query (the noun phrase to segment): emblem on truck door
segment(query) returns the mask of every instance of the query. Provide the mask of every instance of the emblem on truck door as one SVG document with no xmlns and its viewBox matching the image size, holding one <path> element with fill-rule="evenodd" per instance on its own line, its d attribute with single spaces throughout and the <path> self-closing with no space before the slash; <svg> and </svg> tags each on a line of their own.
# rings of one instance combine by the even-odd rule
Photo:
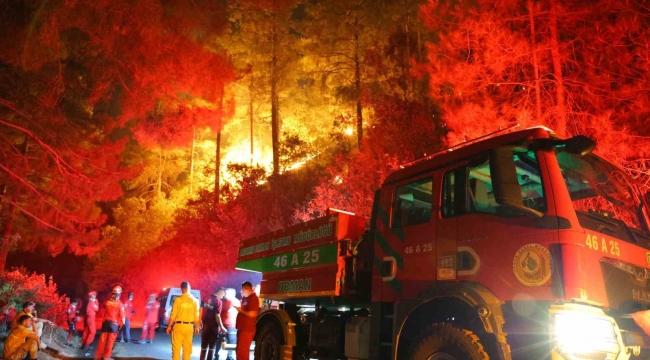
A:
<svg viewBox="0 0 650 360">
<path fill-rule="evenodd" d="M 513 262 L 513 270 L 515 275 L 520 282 L 527 286 L 540 286 L 546 283 L 551 278 L 551 260 L 549 251 L 544 246 L 537 244 L 527 244 L 520 248 L 515 254 Z"/>
</svg>

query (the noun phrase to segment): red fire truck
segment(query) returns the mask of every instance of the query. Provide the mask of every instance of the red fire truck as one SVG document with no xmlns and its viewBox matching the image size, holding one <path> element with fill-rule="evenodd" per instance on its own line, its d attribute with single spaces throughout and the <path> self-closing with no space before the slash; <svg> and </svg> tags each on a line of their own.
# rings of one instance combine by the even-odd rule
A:
<svg viewBox="0 0 650 360">
<path fill-rule="evenodd" d="M 261 312 L 257 322 L 255 360 L 303 359 L 448 360 L 481 359 L 650 359 L 650 340 L 637 316 L 650 308 L 650 244 L 648 203 L 625 172 L 592 152 L 596 144 L 584 135 L 560 140 L 548 128 L 500 131 L 414 162 L 390 174 L 375 195 L 371 220 L 348 213 L 332 211 L 326 216 L 259 237 L 245 240 L 240 244 L 237 268 L 262 273 L 261 297 L 280 302 L 280 308 Z"/>
</svg>

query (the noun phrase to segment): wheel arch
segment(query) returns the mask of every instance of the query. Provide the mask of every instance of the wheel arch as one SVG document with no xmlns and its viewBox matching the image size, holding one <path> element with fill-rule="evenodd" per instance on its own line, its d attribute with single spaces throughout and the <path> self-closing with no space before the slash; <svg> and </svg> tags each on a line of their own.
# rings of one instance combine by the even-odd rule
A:
<svg viewBox="0 0 650 360">
<path fill-rule="evenodd" d="M 396 304 L 395 315 L 395 331 L 397 335 L 395 341 L 395 359 L 403 359 L 415 335 L 425 327 L 437 322 L 447 323 L 465 326 L 477 334 L 484 344 L 485 349 L 493 359 L 511 360 L 510 350 L 506 340 L 506 334 L 503 330 L 504 318 L 501 307 L 503 303 L 496 295 L 481 285 L 471 282 L 465 283 L 441 283 L 424 291 L 418 296 L 418 300 Z"/>
<path fill-rule="evenodd" d="M 282 337 L 282 345 L 292 347 L 296 345 L 295 324 L 287 311 L 283 310 L 271 309 L 263 312 L 258 318 L 256 324 L 256 342 L 257 340 L 257 334 L 261 334 L 261 329 L 265 326 L 274 326 L 279 330 Z"/>
</svg>

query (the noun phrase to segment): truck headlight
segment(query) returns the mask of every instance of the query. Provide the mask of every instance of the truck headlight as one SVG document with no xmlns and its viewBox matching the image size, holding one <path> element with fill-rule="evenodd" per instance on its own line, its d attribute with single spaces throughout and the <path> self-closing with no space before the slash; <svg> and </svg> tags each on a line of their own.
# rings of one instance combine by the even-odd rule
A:
<svg viewBox="0 0 650 360">
<path fill-rule="evenodd" d="M 613 320 L 605 315 L 601 316 L 593 313 L 585 313 L 568 311 L 554 314 L 553 318 L 552 335 L 555 348 L 564 356 L 569 360 L 588 359 L 598 359 L 607 360 L 616 358 L 620 350 L 618 343 L 618 338 L 616 332 L 616 326 Z"/>
</svg>

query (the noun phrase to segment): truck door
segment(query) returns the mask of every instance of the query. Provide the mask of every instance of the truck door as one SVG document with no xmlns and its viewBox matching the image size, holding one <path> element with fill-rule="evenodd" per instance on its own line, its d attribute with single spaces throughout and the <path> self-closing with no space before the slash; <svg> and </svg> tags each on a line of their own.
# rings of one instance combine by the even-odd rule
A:
<svg viewBox="0 0 650 360">
<path fill-rule="evenodd" d="M 520 186 L 523 206 L 545 215 L 541 217 L 497 204 L 492 191 L 492 179 L 488 154 L 483 154 L 456 168 L 448 171 L 443 175 L 443 201 L 441 211 L 443 218 L 456 221 L 458 254 L 457 259 L 457 270 L 458 280 L 475 281 L 496 293 L 498 297 L 504 300 L 537 300 L 550 299 L 551 260 L 549 246 L 558 242 L 557 222 L 547 215 L 549 205 L 545 192 L 551 186 L 543 183 L 542 169 L 545 164 L 540 164 L 534 151 L 521 148 L 513 148 L 513 158 L 515 162 L 518 182 Z M 445 194 L 454 194 L 453 200 L 449 195 L 445 203 Z M 444 236 L 452 236 L 449 232 Z"/>
<path fill-rule="evenodd" d="M 435 277 L 436 250 L 435 245 L 436 223 L 433 197 L 434 181 L 432 175 L 425 175 L 417 178 L 406 180 L 397 185 L 394 189 L 392 198 L 391 213 L 390 236 L 397 239 L 402 248 L 398 252 L 395 278 L 384 283 L 397 293 L 397 298 L 390 300 L 405 299 L 412 299 L 421 291 L 425 289 Z"/>
</svg>

